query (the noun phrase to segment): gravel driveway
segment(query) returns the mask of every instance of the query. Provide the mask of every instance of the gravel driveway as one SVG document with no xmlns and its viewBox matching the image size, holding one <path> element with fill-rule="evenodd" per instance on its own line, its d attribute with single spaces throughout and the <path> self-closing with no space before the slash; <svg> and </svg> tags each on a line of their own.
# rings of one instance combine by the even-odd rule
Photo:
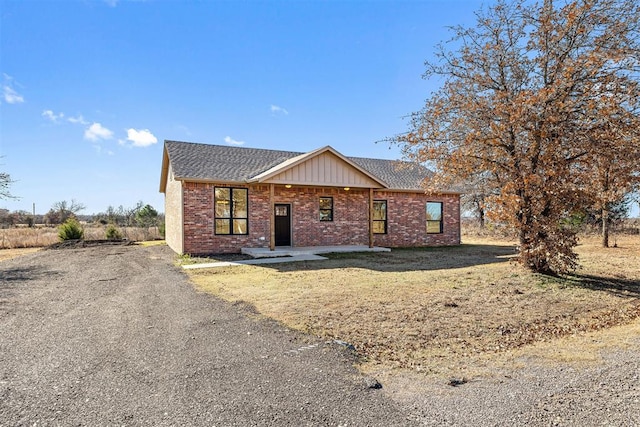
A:
<svg viewBox="0 0 640 427">
<path fill-rule="evenodd" d="M 376 426 L 411 425 L 402 411 L 378 389 L 372 388 L 352 367 L 352 356 L 343 347 L 290 331 L 278 324 L 253 315 L 248 307 L 230 305 L 210 296 L 196 292 L 179 269 L 172 265 L 173 256 L 166 247 L 103 246 L 91 248 L 44 251 L 0 263 L 0 425 L 201 425 L 214 426 L 293 425 Z"/>
<path fill-rule="evenodd" d="M 44 251 L 0 263 L 0 425 L 198 425 L 217 426 L 289 425 L 374 426 L 449 425 L 472 426 L 640 426 L 640 338 L 629 349 L 609 351 L 600 365 L 584 369 L 561 366 L 542 366 L 523 362 L 524 368 L 500 373 L 453 387 L 434 377 L 395 377 L 392 386 L 379 390 L 352 368 L 353 358 L 345 348 L 288 330 L 275 322 L 259 318 L 248 306 L 232 305 L 195 291 L 180 270 L 172 265 L 173 255 L 166 247 L 107 246 L 90 248 Z"/>
</svg>

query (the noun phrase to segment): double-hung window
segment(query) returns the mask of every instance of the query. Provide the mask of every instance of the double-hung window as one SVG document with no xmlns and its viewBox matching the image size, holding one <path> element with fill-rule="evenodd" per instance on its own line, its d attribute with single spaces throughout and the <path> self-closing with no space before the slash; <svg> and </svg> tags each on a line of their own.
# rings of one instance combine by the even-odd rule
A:
<svg viewBox="0 0 640 427">
<path fill-rule="evenodd" d="M 248 189 L 242 188 L 216 187 L 214 191 L 215 219 L 215 235 L 244 235 L 248 234 Z"/>
<path fill-rule="evenodd" d="M 443 232 L 443 202 L 426 202 L 426 232 L 430 234 L 437 234 Z"/>
<path fill-rule="evenodd" d="M 387 234 L 387 200 L 373 200 L 373 234 Z"/>
</svg>

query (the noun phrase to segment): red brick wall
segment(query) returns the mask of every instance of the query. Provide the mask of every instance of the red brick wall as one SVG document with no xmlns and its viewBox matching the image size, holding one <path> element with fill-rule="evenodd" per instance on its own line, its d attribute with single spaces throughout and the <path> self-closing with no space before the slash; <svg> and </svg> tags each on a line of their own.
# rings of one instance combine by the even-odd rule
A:
<svg viewBox="0 0 640 427">
<path fill-rule="evenodd" d="M 387 200 L 387 234 L 374 234 L 374 242 L 375 246 L 396 247 L 455 245 L 460 244 L 460 200 L 459 195 L 430 195 L 422 193 L 407 193 L 380 191 L 375 191 L 374 200 Z M 443 202 L 443 234 L 426 234 L 426 202 Z"/>
<path fill-rule="evenodd" d="M 187 182 L 184 186 L 183 198 L 184 204 L 184 252 L 194 255 L 201 254 L 224 253 L 238 253 L 242 247 L 268 247 L 269 241 L 269 196 L 268 187 L 253 186 L 249 190 L 249 235 L 227 235 L 223 236 L 214 234 L 214 186 L 226 186 L 201 183 L 191 183 Z M 264 240 L 259 239 L 264 236 Z"/>
<path fill-rule="evenodd" d="M 353 189 L 349 191 L 336 188 L 308 188 L 302 187 L 287 189 L 283 187 L 277 187 L 274 196 L 276 203 L 290 203 L 292 207 L 292 246 L 300 246 L 368 245 L 368 191 Z M 333 221 L 319 221 L 319 197 L 333 197 Z"/>
<path fill-rule="evenodd" d="M 296 187 L 289 189 L 277 185 L 274 194 L 275 203 L 291 203 L 292 223 L 292 246 L 345 245 L 368 245 L 368 190 L 353 189 L 349 191 L 337 188 L 316 188 Z M 459 244 L 459 196 L 430 196 L 423 194 L 388 192 L 374 192 L 374 199 L 388 201 L 388 234 L 374 236 L 375 245 L 392 247 Z M 270 214 L 268 185 L 249 185 L 249 235 L 218 236 L 214 234 L 213 184 L 184 183 L 184 252 L 192 254 L 225 253 L 238 253 L 242 247 L 268 247 L 270 237 L 269 226 Z M 444 213 L 444 232 L 440 234 L 426 234 L 426 214 L 425 205 L 427 201 L 442 201 Z M 333 221 L 319 221 L 319 198 L 324 196 L 333 197 Z"/>
</svg>

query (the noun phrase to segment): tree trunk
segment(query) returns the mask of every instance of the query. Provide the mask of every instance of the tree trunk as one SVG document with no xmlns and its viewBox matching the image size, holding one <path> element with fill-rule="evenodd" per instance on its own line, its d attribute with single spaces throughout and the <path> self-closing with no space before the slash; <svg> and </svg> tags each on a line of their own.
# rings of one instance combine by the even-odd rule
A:
<svg viewBox="0 0 640 427">
<path fill-rule="evenodd" d="M 609 228 L 608 211 L 606 207 L 602 209 L 602 247 L 607 248 L 609 247 Z"/>
</svg>

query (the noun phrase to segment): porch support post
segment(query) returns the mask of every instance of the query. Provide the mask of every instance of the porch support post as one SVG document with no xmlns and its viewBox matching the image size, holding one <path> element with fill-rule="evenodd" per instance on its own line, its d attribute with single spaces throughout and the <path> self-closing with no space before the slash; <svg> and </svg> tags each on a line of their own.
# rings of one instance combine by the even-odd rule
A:
<svg viewBox="0 0 640 427">
<path fill-rule="evenodd" d="M 270 217 L 270 224 L 269 228 L 270 232 L 270 236 L 269 247 L 271 251 L 275 251 L 275 216 L 274 193 L 274 184 L 270 183 L 269 186 L 269 195 Z"/>
<path fill-rule="evenodd" d="M 373 188 L 370 188 L 369 191 L 369 247 L 372 248 L 374 247 L 373 220 Z"/>
</svg>

